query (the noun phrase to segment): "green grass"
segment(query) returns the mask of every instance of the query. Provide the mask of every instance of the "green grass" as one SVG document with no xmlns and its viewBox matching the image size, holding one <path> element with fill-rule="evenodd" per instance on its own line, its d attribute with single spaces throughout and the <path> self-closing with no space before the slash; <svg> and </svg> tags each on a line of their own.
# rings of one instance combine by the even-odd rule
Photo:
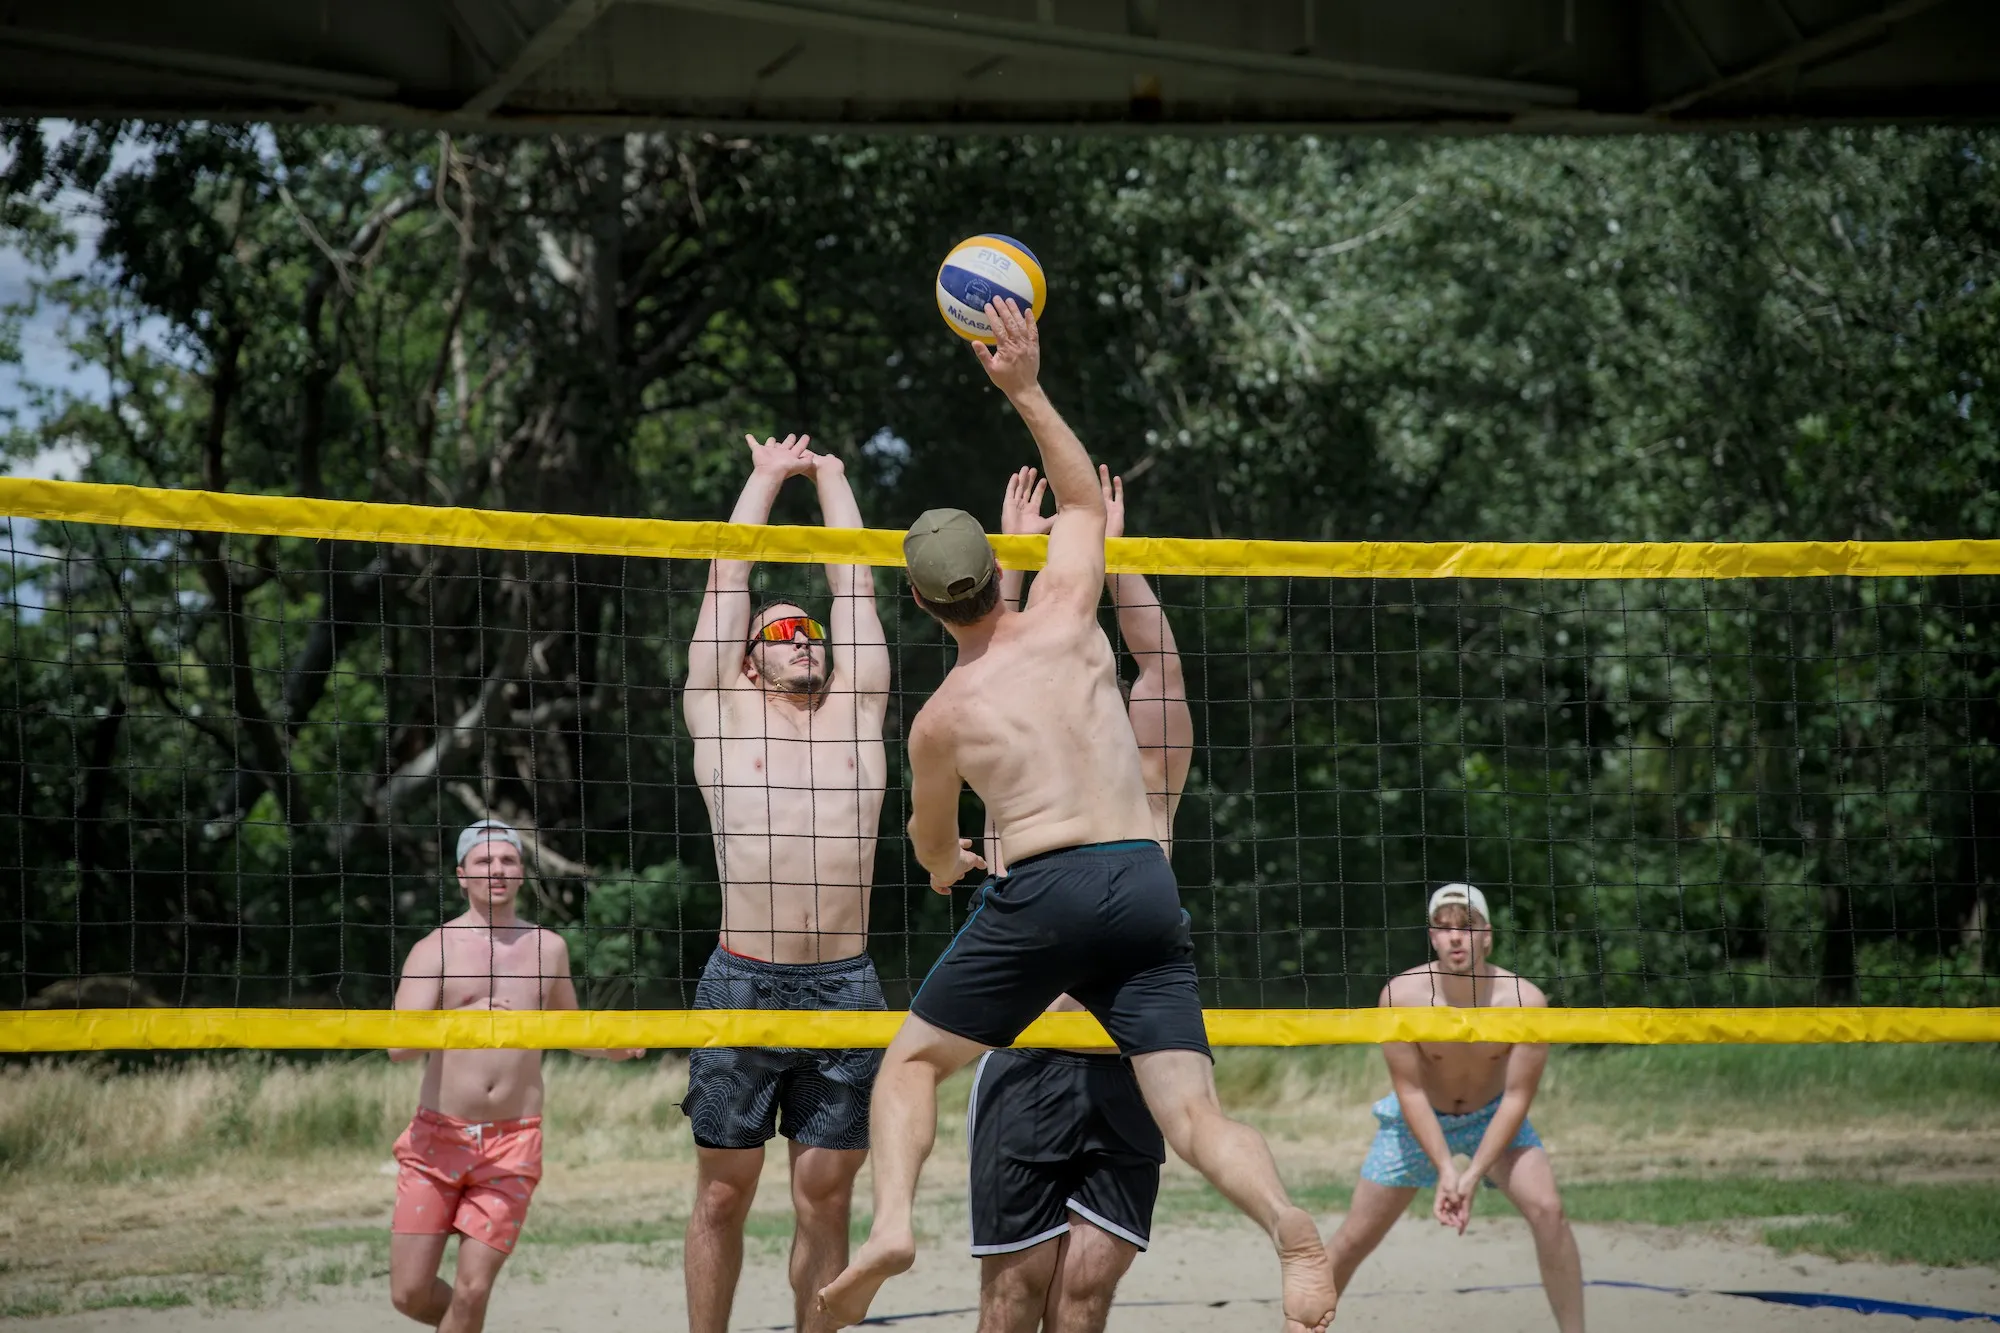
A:
<svg viewBox="0 0 2000 1333">
<path fill-rule="evenodd" d="M 1845 1262 L 1864 1259 L 1939 1267 L 2000 1266 L 2000 1188 L 1990 1184 L 1893 1184 L 1862 1181 L 1727 1177 L 1591 1182 L 1561 1187 L 1565 1208 L 1573 1221 L 1588 1223 L 1636 1223 L 1679 1228 L 1754 1223 L 1760 1238 L 1781 1253 L 1810 1252 Z M 1211 1190 L 1197 1186 L 1166 1190 L 1161 1200 L 1162 1215 L 1229 1214 L 1229 1207 Z M 1293 1187 L 1293 1200 L 1319 1215 L 1344 1211 L 1351 1199 L 1351 1183 L 1327 1181 Z M 1519 1216 L 1500 1191 L 1488 1187 L 1480 1191 L 1474 1217 Z M 1412 1216 L 1429 1216 L 1431 1192 L 1421 1190 L 1411 1204 Z"/>
<path fill-rule="evenodd" d="M 2000 1090 L 2000 1048 L 1989 1046 L 1558 1048 L 1533 1114 L 1552 1142 L 1629 1144 L 1641 1151 L 1619 1156 L 1624 1179 L 1586 1179 L 1589 1159 L 1560 1159 L 1566 1203 L 1579 1221 L 1709 1227 L 1760 1237 L 1781 1250 L 1924 1264 L 2000 1266 L 2000 1187 L 1977 1177 L 1964 1184 L 1898 1183 L 1897 1176 L 1948 1180 L 1960 1133 L 1982 1144 L 1988 1173 Z M 337 1171 L 373 1169 L 409 1118 L 415 1074 L 368 1055 L 314 1062 L 225 1055 L 124 1070 L 104 1061 L 51 1059 L 0 1067 L 0 1194 L 37 1202 L 90 1182 L 158 1181 L 169 1192 L 178 1174 L 200 1170 L 274 1180 L 302 1161 Z M 386 1266 L 387 1234 L 372 1227 L 244 1232 L 216 1215 L 211 1249 L 150 1258 L 145 1267 L 79 1274 L 87 1283 L 173 1271 L 175 1287 L 99 1296 L 105 1307 L 254 1306 L 295 1291 L 372 1280 Z M 548 1071 L 549 1159 L 560 1166 L 692 1157 L 680 1101 L 685 1068 L 669 1061 L 634 1067 L 552 1058 Z M 1367 1106 L 1388 1091 L 1387 1071 L 1374 1047 L 1219 1051 L 1216 1082 L 1224 1103 L 1280 1137 L 1309 1144 L 1331 1132 L 1365 1134 Z M 623 1245 L 633 1263 L 678 1264 L 686 1200 L 671 1198 L 660 1212 L 628 1221 L 629 1200 L 606 1212 L 586 1200 L 536 1211 L 525 1238 L 531 1252 Z M 33 1317 L 78 1308 L 75 1288 L 56 1295 L 27 1271 L 57 1279 L 67 1264 L 54 1254 L 30 1264 L 0 1258 L 0 1316 Z M 1357 1161 L 1325 1157 L 1313 1178 L 1292 1181 L 1299 1202 L 1325 1215 L 1346 1209 Z M 1170 1175 L 1160 1206 L 1162 1218 L 1219 1218 L 1226 1209 L 1210 1190 Z M 746 1236 L 761 1247 L 788 1243 L 793 1224 L 780 1194 L 751 1215 Z M 970 1071 L 940 1087 L 941 1140 L 954 1153 Z M 918 1224 L 955 1239 L 963 1215 L 943 1195 Z M 1483 1194 L 1480 1217 L 1511 1213 L 1498 1193 Z M 1734 1138 L 1749 1149 L 1712 1156 L 1700 1146 Z M 857 1208 L 856 1241 L 869 1219 Z"/>
<path fill-rule="evenodd" d="M 263 1304 L 265 1297 L 265 1280 L 260 1276 L 230 1278 L 208 1284 L 202 1289 L 201 1304 L 219 1308 L 251 1308 Z"/>
<path fill-rule="evenodd" d="M 1733 1125 L 1784 1123 L 1833 1124 L 1865 1119 L 1906 1118 L 1944 1129 L 1990 1127 L 2000 1099 L 2000 1049 L 1990 1045 L 1573 1047 L 1556 1052 L 1543 1088 L 1546 1104 L 1644 1130 L 1666 1122 Z"/>
<path fill-rule="evenodd" d="M 546 1213 L 532 1218 L 524 1234 L 520 1255 L 527 1259 L 539 1251 L 618 1245 L 652 1252 L 635 1258 L 637 1262 L 678 1264 L 687 1219 L 670 1215 L 655 1219 L 604 1221 Z M 302 1235 L 295 1281 L 308 1287 L 364 1284 L 375 1280 L 386 1265 L 388 1242 L 386 1233 L 372 1228 L 344 1227 L 318 1229 Z M 750 1244 L 777 1248 L 790 1243 L 794 1224 L 790 1213 L 757 1210 L 746 1219 L 745 1236 Z M 867 1237 L 871 1216 L 858 1210 L 850 1223 L 850 1241 L 857 1245 Z M 441 1263 L 447 1277 L 455 1262 L 449 1249 Z M 367 1254 L 359 1258 L 346 1252 L 365 1245 Z M 179 1298 L 173 1304 L 190 1304 L 189 1298 Z"/>
<path fill-rule="evenodd" d="M 1945 1129 L 1990 1126 L 2000 1098 L 2000 1046 L 1934 1045 L 1567 1047 L 1554 1051 L 1535 1111 L 1539 1119 L 1554 1111 L 1613 1121 L 1640 1130 L 1686 1124 L 1763 1125 L 1802 1115 L 1817 1124 L 1904 1115 Z M 1381 1054 L 1371 1046 L 1298 1049 L 1233 1049 L 1216 1052 L 1217 1089 L 1225 1105 L 1236 1110 L 1280 1110 L 1307 1098 L 1363 1105 L 1390 1090 Z"/>
<path fill-rule="evenodd" d="M 1565 1205 L 1574 1220 L 1590 1222 L 1636 1222 L 1675 1227 L 1774 1218 L 1761 1228 L 1763 1241 L 1782 1252 L 1806 1251 L 1844 1261 L 1864 1258 L 1932 1266 L 2000 1266 L 2000 1189 L 1990 1184 L 1887 1184 L 1870 1182 L 1723 1178 L 1606 1182 L 1577 1185 L 1564 1190 Z M 1495 1191 L 1479 1202 L 1506 1207 Z"/>
<path fill-rule="evenodd" d="M 145 1292 L 109 1294 L 86 1298 L 80 1306 L 85 1312 L 127 1308 L 146 1309 L 168 1309 L 192 1306 L 195 1299 L 185 1291 L 157 1290 Z"/>
<path fill-rule="evenodd" d="M 62 1308 L 62 1301 L 53 1294 L 40 1293 L 0 1304 L 0 1318 L 39 1318 L 59 1313 Z"/>
<path fill-rule="evenodd" d="M 1571 1220 L 1586 1223 L 1635 1223 L 1681 1228 L 1753 1223 L 1761 1240 L 1782 1253 L 1809 1252 L 1842 1261 L 1866 1260 L 1940 1267 L 1984 1266 L 2000 1268 L 2000 1188 L 1990 1184 L 1892 1184 L 1838 1180 L 1784 1180 L 1752 1177 L 1575 1183 L 1561 1190 Z M 1166 1189 L 1160 1203 L 1161 1216 L 1234 1216 L 1227 1204 L 1215 1192 L 1198 1185 Z M 1352 1184 L 1327 1180 L 1293 1187 L 1294 1201 L 1319 1215 L 1344 1211 L 1351 1200 Z M 1480 1191 L 1474 1219 L 1519 1216 L 1502 1194 L 1489 1188 Z M 1411 1204 L 1411 1216 L 1429 1217 L 1431 1192 L 1421 1190 Z"/>
<path fill-rule="evenodd" d="M 222 1054 L 125 1070 L 98 1058 L 50 1058 L 0 1066 L 0 1179 L 39 1175 L 86 1182 L 126 1180 L 136 1173 L 178 1175 L 261 1156 L 277 1161 L 383 1153 L 408 1123 L 415 1101 L 416 1073 L 370 1052 L 302 1063 L 260 1054 Z M 550 1140 L 551 1156 L 568 1161 L 619 1159 L 630 1152 L 656 1156 L 692 1155 L 679 1103 L 685 1090 L 685 1065 L 668 1059 L 617 1065 L 556 1055 L 547 1060 L 547 1116 L 564 1131 Z"/>
<path fill-rule="evenodd" d="M 314 1265 L 304 1275 L 304 1279 L 310 1286 L 343 1286 L 356 1279 L 357 1265 L 337 1258 Z"/>
<path fill-rule="evenodd" d="M 414 1083 L 412 1071 L 365 1054 L 300 1064 L 258 1055 L 221 1055 L 125 1071 L 98 1059 L 49 1059 L 0 1067 L 0 1178 L 40 1175 L 85 1182 L 125 1180 L 137 1172 L 170 1176 L 260 1156 L 276 1159 L 381 1153 L 409 1121 Z M 1769 1127 L 1801 1118 L 1814 1125 L 1894 1117 L 1944 1130 L 1988 1126 L 2000 1097 L 2000 1048 L 1936 1045 L 1599 1048 L 1561 1048 L 1554 1054 L 1536 1110 L 1537 1121 L 1581 1118 L 1614 1122 L 1631 1133 L 1706 1126 Z M 549 1153 L 558 1162 L 621 1160 L 632 1154 L 692 1155 L 680 1110 L 685 1068 L 671 1061 L 619 1066 L 553 1057 L 548 1068 Z M 1221 1050 L 1215 1071 L 1223 1104 L 1242 1112 L 1364 1106 L 1388 1091 L 1387 1072 L 1373 1047 Z M 947 1138 L 962 1117 L 970 1074 L 959 1074 L 940 1088 L 940 1113 Z"/>
<path fill-rule="evenodd" d="M 687 1223 L 686 1217 L 667 1216 L 656 1219 L 609 1222 L 583 1220 L 556 1216 L 532 1219 L 524 1233 L 524 1244 L 561 1248 L 602 1245 L 630 1245 L 635 1246 L 680 1245 L 684 1239 Z M 790 1243 L 795 1221 L 789 1212 L 758 1210 L 749 1213 L 744 1226 L 745 1239 L 753 1242 Z M 850 1236 L 857 1243 L 866 1238 L 870 1218 L 859 1211 L 850 1220 Z M 343 1238 L 351 1234 L 345 1229 L 336 1235 Z"/>
<path fill-rule="evenodd" d="M 386 1227 L 324 1227 L 302 1233 L 302 1239 L 313 1248 L 359 1245 L 366 1245 L 381 1252 L 379 1257 L 387 1258 L 389 1235 Z"/>
<path fill-rule="evenodd" d="M 557 1216 L 531 1219 L 523 1234 L 524 1244 L 555 1247 L 610 1245 L 651 1246 L 665 1243 L 680 1244 L 684 1237 L 686 1219 L 669 1217 L 653 1220 L 616 1222 L 601 1222 L 574 1220 Z M 763 1215 L 753 1214 L 751 1219 L 754 1224 Z"/>
</svg>

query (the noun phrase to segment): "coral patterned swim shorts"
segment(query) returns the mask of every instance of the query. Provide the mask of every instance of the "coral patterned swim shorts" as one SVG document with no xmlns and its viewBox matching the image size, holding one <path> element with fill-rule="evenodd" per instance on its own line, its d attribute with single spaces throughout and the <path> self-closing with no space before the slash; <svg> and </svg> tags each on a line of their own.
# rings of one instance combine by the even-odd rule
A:
<svg viewBox="0 0 2000 1333">
<path fill-rule="evenodd" d="M 399 1167 L 393 1233 L 437 1235 L 453 1231 L 506 1253 L 512 1253 L 542 1171 L 541 1117 L 474 1123 L 421 1108 L 393 1149 Z"/>
</svg>

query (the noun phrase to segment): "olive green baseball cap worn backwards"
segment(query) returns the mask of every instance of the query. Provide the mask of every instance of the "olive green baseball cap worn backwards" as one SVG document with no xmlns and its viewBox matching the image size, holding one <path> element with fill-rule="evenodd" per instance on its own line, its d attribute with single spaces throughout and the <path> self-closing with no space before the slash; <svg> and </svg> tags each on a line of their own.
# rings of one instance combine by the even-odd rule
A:
<svg viewBox="0 0 2000 1333">
<path fill-rule="evenodd" d="M 964 510 L 945 508 L 926 511 L 911 526 L 902 542 L 910 581 L 925 601 L 937 605 L 959 602 L 979 594 L 991 580 L 997 567 L 986 533 L 976 519 Z"/>
</svg>

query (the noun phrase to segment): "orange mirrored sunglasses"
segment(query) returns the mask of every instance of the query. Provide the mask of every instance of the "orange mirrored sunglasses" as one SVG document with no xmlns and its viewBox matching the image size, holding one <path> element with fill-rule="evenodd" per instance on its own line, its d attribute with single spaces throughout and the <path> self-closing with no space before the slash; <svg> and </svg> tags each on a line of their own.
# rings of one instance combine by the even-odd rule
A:
<svg viewBox="0 0 2000 1333">
<path fill-rule="evenodd" d="M 760 641 L 778 643 L 791 642 L 802 629 L 808 640 L 823 641 L 826 637 L 825 627 L 817 620 L 804 616 L 794 616 L 772 620 L 752 635 L 752 642 Z"/>
</svg>

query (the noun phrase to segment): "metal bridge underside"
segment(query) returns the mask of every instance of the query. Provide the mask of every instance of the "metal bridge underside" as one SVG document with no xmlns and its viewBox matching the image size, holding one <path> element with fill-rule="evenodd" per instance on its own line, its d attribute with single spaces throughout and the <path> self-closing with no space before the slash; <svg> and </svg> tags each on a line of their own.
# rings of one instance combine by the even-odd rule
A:
<svg viewBox="0 0 2000 1333">
<path fill-rule="evenodd" d="M 695 126 L 771 130 L 1219 130 L 1611 132 L 1822 123 L 1984 121 L 2000 110 L 2000 0 L 981 0 L 958 7 L 946 0 L 176 0 L 16 0 L 0 13 L 0 110 L 9 115 L 316 120 L 473 130 Z"/>
</svg>

